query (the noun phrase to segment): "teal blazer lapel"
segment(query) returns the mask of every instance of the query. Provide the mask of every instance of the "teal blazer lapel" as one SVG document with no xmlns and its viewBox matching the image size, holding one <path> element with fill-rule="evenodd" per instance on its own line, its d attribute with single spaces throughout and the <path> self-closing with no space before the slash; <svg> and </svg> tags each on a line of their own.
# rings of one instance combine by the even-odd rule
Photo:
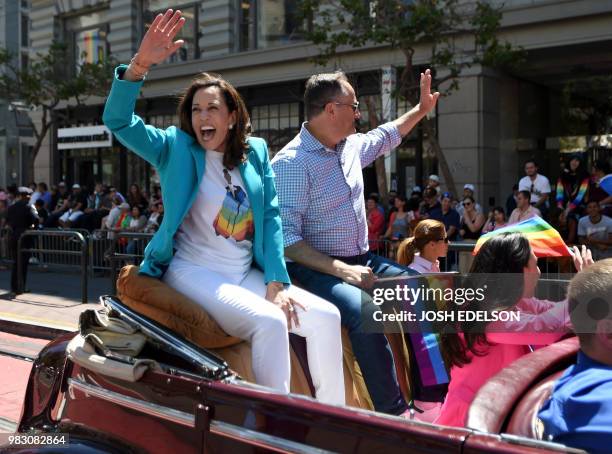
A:
<svg viewBox="0 0 612 454">
<path fill-rule="evenodd" d="M 205 150 L 202 149 L 198 142 L 194 142 L 190 147 L 190 150 L 193 158 L 197 176 L 198 183 L 202 182 L 202 178 L 205 168 Z M 197 193 L 199 186 L 199 184 L 195 191 Z"/>
<path fill-rule="evenodd" d="M 245 191 L 248 195 L 253 213 L 256 230 L 263 227 L 263 203 L 262 178 L 248 159 L 239 166 L 240 173 L 245 186 Z"/>
</svg>

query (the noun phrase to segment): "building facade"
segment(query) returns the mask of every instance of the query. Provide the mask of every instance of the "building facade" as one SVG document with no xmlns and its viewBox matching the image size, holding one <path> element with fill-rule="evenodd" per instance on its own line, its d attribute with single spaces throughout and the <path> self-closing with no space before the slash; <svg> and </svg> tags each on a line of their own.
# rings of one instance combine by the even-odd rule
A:
<svg viewBox="0 0 612 454">
<path fill-rule="evenodd" d="M 29 118 L 26 112 L 28 106 L 24 106 L 19 103 L 10 103 L 0 98 L 0 187 L 25 184 L 24 177 L 27 173 L 27 162 L 33 141 Z M 27 67 L 30 51 L 30 40 L 29 33 L 30 29 L 29 10 L 30 6 L 28 0 L 0 0 L 0 47 L 9 51 L 14 57 L 14 65 L 20 67 Z"/>
<path fill-rule="evenodd" d="M 219 72 L 240 90 L 248 106 L 255 135 L 266 138 L 273 153 L 278 150 L 297 133 L 305 116 L 301 98 L 305 81 L 313 73 L 341 68 L 352 77 L 360 102 L 370 98 L 379 111 L 390 103 L 382 87 L 403 65 L 402 53 L 379 45 L 344 51 L 326 66 L 315 66 L 309 59 L 318 53 L 317 48 L 303 40 L 296 14 L 297 0 L 213 0 L 172 2 L 164 0 L 34 0 L 31 7 L 31 42 L 33 51 L 43 51 L 54 37 L 70 43 L 77 58 L 97 59 L 110 54 L 120 62 L 128 62 L 137 49 L 141 37 L 155 14 L 169 7 L 181 10 L 188 21 L 180 34 L 187 44 L 165 63 L 151 69 L 136 110 L 148 123 L 163 127 L 178 123 L 175 113 L 178 94 L 201 71 Z M 566 151 L 587 151 L 590 158 L 609 157 L 608 134 L 612 134 L 612 121 L 601 100 L 612 98 L 612 84 L 604 84 L 612 69 L 612 2 L 597 0 L 506 0 L 500 36 L 528 51 L 527 65 L 511 75 L 475 65 L 461 75 L 459 90 L 440 100 L 436 113 L 437 136 L 460 191 L 464 183 L 474 183 L 478 200 L 483 206 L 502 205 L 522 173 L 522 161 L 530 156 L 539 160 L 542 172 L 554 180 L 559 172 L 559 159 Z M 106 142 L 75 140 L 100 124 L 104 100 L 89 99 L 87 108 L 67 109 L 69 119 L 50 135 L 37 160 L 37 180 L 78 182 L 89 186 L 98 180 L 124 188 L 132 182 L 147 186 L 157 178 L 151 168 L 115 141 Z M 437 170 L 437 161 L 421 131 L 417 129 L 385 160 L 389 186 L 409 195 L 412 187 Z M 416 51 L 414 63 L 426 67 L 429 50 L 424 46 Z M 376 191 L 374 169 L 365 169 L 366 191 Z M 392 108 L 384 108 L 389 115 L 403 113 L 409 106 L 394 100 Z M 363 110 L 363 125 L 367 126 L 368 112 Z"/>
</svg>

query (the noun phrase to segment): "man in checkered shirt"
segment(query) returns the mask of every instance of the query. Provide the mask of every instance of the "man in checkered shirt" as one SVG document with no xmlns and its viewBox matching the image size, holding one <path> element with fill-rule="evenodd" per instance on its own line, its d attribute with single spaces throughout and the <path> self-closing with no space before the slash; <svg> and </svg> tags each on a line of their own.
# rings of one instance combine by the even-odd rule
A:
<svg viewBox="0 0 612 454">
<path fill-rule="evenodd" d="M 417 273 L 368 251 L 367 221 L 364 201 L 362 169 L 379 157 L 395 148 L 417 123 L 435 107 L 439 93 L 431 93 L 431 76 L 428 69 L 421 77 L 421 97 L 418 105 L 400 117 L 365 134 L 356 134 L 355 123 L 360 117 L 359 107 L 354 90 L 344 74 L 340 72 L 312 76 L 307 82 L 304 98 L 307 120 L 302 126 L 300 133 L 272 159 L 283 226 L 285 253 L 289 273 L 306 289 L 335 304 L 340 311 L 343 326 L 347 327 L 354 351 L 376 410 L 395 415 L 406 415 L 408 407 L 400 392 L 390 347 L 383 333 L 366 333 L 362 328 L 362 320 L 378 309 L 363 288 L 370 288 L 376 278 Z"/>
</svg>

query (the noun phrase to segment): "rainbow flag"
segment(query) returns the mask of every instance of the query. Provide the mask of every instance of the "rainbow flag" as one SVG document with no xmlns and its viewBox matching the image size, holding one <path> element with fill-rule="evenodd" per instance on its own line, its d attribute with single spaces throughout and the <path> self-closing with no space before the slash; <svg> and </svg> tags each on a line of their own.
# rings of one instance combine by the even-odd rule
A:
<svg viewBox="0 0 612 454">
<path fill-rule="evenodd" d="M 493 236 L 506 232 L 516 232 L 524 234 L 527 238 L 534 252 L 537 257 L 559 257 L 570 256 L 568 248 L 558 232 L 554 228 L 541 218 L 536 216 L 516 224 L 511 225 L 491 232 L 484 235 L 479 238 L 472 254 L 476 255 L 484 243 Z"/>
</svg>

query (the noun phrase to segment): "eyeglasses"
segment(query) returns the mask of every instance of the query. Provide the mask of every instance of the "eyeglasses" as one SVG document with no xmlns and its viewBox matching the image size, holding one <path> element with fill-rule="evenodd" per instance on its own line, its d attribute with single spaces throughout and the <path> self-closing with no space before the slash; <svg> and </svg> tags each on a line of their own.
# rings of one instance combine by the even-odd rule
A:
<svg viewBox="0 0 612 454">
<path fill-rule="evenodd" d="M 470 202 L 463 202 L 462 204 L 465 208 L 465 206 L 469 206 L 473 204 Z"/>
<path fill-rule="evenodd" d="M 359 108 L 360 103 L 357 101 L 353 103 L 346 103 L 334 102 L 334 104 L 339 105 L 348 106 L 352 108 L 353 112 L 356 112 Z"/>
</svg>

